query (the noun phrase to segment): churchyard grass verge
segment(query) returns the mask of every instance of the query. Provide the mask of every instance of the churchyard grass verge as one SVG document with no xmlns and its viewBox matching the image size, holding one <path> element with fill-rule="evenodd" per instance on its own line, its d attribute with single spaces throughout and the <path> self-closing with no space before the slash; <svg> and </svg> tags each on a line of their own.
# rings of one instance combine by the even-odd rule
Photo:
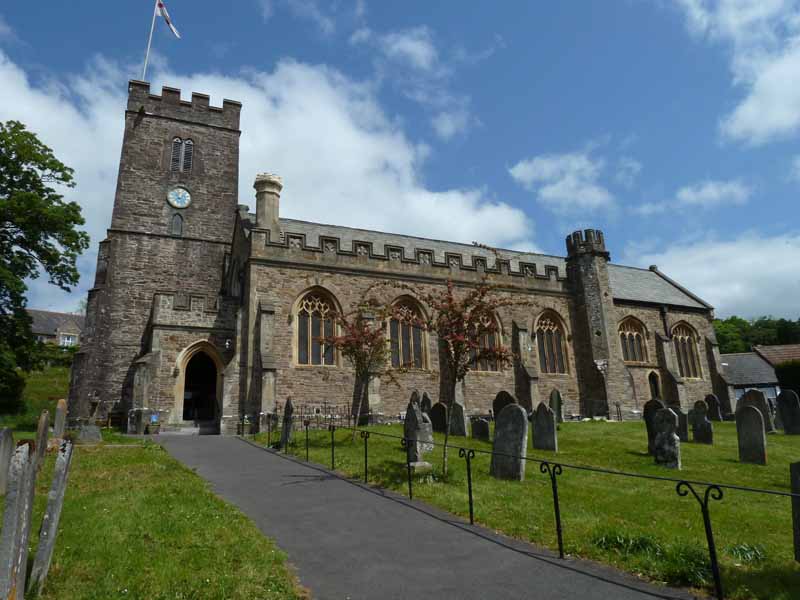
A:
<svg viewBox="0 0 800 600">
<path fill-rule="evenodd" d="M 558 480 L 565 549 L 567 554 L 597 560 L 666 584 L 713 590 L 702 518 L 695 499 L 677 496 L 674 483 L 581 471 L 566 467 Z M 528 449 L 528 457 L 650 475 L 682 478 L 789 492 L 789 463 L 798 460 L 798 439 L 778 433 L 768 437 L 769 464 L 765 466 L 738 463 L 735 424 L 715 423 L 715 445 L 682 444 L 684 470 L 678 472 L 660 468 L 646 452 L 647 440 L 643 423 L 569 422 L 559 425 L 559 453 Z M 727 598 L 800 599 L 800 565 L 793 560 L 790 499 L 725 489 L 723 499 L 709 506 Z M 524 482 L 494 480 L 489 474 L 490 455 L 478 453 L 472 461 L 475 522 L 526 541 L 557 548 L 549 477 L 539 473 L 538 463 L 528 463 Z M 432 483 L 414 483 L 414 498 L 467 518 L 469 513 L 464 459 L 451 460 L 448 478 L 441 477 L 440 453 L 436 450 L 424 456 L 435 467 Z M 372 435 L 369 439 L 369 483 L 407 494 L 405 456 L 398 440 Z M 336 431 L 336 470 L 355 478 L 363 478 L 363 440 L 344 428 Z M 330 467 L 330 433 L 326 430 L 310 430 L 310 461 Z M 451 438 L 451 444 L 489 451 L 492 445 L 469 438 Z M 304 432 L 296 430 L 290 452 L 305 459 Z M 370 426 L 370 431 L 402 436 L 401 425 Z M 435 433 L 436 443 L 441 443 L 444 436 Z M 255 440 L 265 442 L 265 435 L 261 434 Z"/>
</svg>

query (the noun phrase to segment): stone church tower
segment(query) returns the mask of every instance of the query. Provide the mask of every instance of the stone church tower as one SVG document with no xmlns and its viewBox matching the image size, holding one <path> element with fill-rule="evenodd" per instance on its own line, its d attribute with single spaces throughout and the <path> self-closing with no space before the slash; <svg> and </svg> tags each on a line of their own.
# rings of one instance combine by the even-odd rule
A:
<svg viewBox="0 0 800 600">
<path fill-rule="evenodd" d="M 164 87 L 161 96 L 150 95 L 150 84 L 131 80 L 125 118 L 125 128 L 111 225 L 99 248 L 95 281 L 89 293 L 84 346 L 76 357 L 70 394 L 70 416 L 86 415 L 93 404 L 102 399 L 124 410 L 132 405 L 134 360 L 140 356 L 152 332 L 147 330 L 155 293 L 169 293 L 188 302 L 203 301 L 207 309 L 217 306 L 226 254 L 230 247 L 238 199 L 239 132 L 240 103 L 226 100 L 221 108 L 210 107 L 208 95 L 192 93 L 191 102 L 181 101 L 179 90 Z"/>
</svg>

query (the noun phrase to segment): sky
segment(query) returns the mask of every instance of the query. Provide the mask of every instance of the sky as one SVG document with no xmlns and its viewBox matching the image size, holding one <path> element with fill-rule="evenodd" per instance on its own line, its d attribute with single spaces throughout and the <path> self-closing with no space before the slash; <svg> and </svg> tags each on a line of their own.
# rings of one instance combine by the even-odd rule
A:
<svg viewBox="0 0 800 600">
<path fill-rule="evenodd" d="M 716 315 L 800 317 L 800 8 L 800 0 L 611 0 L 607 2 L 376 2 L 372 0 L 238 0 L 235 4 L 196 0 L 165 0 L 181 39 L 176 39 L 159 17 L 147 77 L 156 93 L 164 85 L 180 88 L 185 99 L 194 91 L 210 94 L 213 106 L 227 98 L 242 101 L 239 201 L 254 207 L 253 180 L 260 171 L 282 175 L 281 216 L 564 256 L 566 234 L 585 227 L 603 229 L 613 263 L 645 267 L 654 265 L 716 307 Z M 29 306 L 53 310 L 75 310 L 93 282 L 97 247 L 110 223 L 122 137 L 127 80 L 139 79 L 153 8 L 152 0 L 119 0 L 101 10 L 95 1 L 48 2 L 48 8 L 21 1 L 0 5 L 0 120 L 20 119 L 76 171 L 77 186 L 64 194 L 82 206 L 92 246 L 79 260 L 81 283 L 67 295 L 48 284 L 46 276 L 29 282 Z"/>
</svg>

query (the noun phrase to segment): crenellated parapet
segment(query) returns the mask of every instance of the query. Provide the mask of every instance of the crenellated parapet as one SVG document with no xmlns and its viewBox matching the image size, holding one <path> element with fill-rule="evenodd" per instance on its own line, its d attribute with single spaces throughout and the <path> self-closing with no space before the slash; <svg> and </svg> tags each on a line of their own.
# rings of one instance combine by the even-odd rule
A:
<svg viewBox="0 0 800 600">
<path fill-rule="evenodd" d="M 587 229 L 583 231 L 575 231 L 566 237 L 566 245 L 568 257 L 588 254 L 605 256 L 605 258 L 609 259 L 609 253 L 606 249 L 603 232 L 596 229 Z"/>
<path fill-rule="evenodd" d="M 151 326 L 178 327 L 188 327 L 206 329 L 232 329 L 235 323 L 235 317 L 237 302 L 234 298 L 220 297 L 210 297 L 179 292 L 169 293 L 155 293 L 151 317 Z"/>
<path fill-rule="evenodd" d="M 129 92 L 127 110 L 133 112 L 142 112 L 159 117 L 175 119 L 239 131 L 241 103 L 224 98 L 222 107 L 211 106 L 209 95 L 192 92 L 190 103 L 181 99 L 181 89 L 163 86 L 160 95 L 150 94 L 150 83 L 131 79 L 129 83 Z"/>
</svg>

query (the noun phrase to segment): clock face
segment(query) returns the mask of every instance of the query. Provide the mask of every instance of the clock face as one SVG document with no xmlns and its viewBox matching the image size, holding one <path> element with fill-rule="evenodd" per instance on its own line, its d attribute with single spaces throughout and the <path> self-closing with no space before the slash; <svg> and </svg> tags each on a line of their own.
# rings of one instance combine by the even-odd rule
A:
<svg viewBox="0 0 800 600">
<path fill-rule="evenodd" d="M 176 208 L 180 209 L 188 207 L 191 202 L 191 195 L 187 189 L 180 187 L 175 187 L 168 192 L 167 199 L 170 205 Z"/>
</svg>

